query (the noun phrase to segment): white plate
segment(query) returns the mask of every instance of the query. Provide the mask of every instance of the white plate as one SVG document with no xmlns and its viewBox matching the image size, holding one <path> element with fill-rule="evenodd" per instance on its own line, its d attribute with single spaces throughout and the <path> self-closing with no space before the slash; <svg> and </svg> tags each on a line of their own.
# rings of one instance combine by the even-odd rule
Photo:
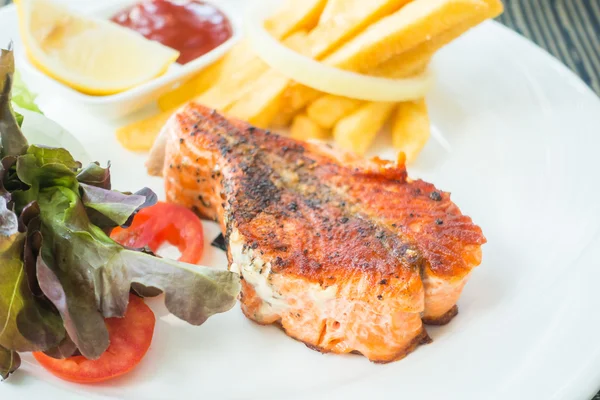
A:
<svg viewBox="0 0 600 400">
<path fill-rule="evenodd" d="M 159 317 L 153 346 L 141 366 L 127 377 L 101 386 L 77 386 L 55 379 L 25 358 L 24 367 L 0 388 L 0 398 L 79 398 L 110 397 L 132 399 L 472 399 L 589 399 L 600 385 L 600 297 L 597 289 L 600 278 L 600 172 L 597 161 L 600 144 L 600 101 L 587 87 L 561 64 L 524 39 L 495 23 L 485 23 L 442 51 L 436 61 L 437 83 L 428 100 L 439 141 L 431 140 L 419 162 L 409 170 L 413 176 L 420 176 L 453 193 L 453 199 L 483 228 L 489 242 L 484 248 L 483 264 L 475 271 L 459 302 L 460 314 L 449 325 L 429 330 L 435 342 L 419 349 L 400 362 L 377 366 L 358 356 L 322 355 L 287 337 L 274 327 L 260 327 L 245 319 L 238 308 L 209 320 L 201 328 L 192 328 L 166 314 L 158 301 L 152 304 Z M 113 134 L 116 124 L 73 110 L 52 92 L 43 92 L 39 98 L 46 113 L 79 137 L 91 155 L 100 160 L 112 159 L 115 187 L 132 190 L 146 184 L 161 192 L 161 180 L 147 177 L 142 166 L 145 156 L 131 154 L 119 147 Z M 17 37 L 15 9 L 0 10 L 0 43 Z M 208 247 L 204 264 L 224 266 L 225 255 Z M 207 223 L 207 243 L 217 232 L 215 225 Z M 385 140 L 378 147 L 385 151 Z"/>
<path fill-rule="evenodd" d="M 49 77 L 29 62 L 24 52 L 19 49 L 18 53 L 21 72 L 25 79 L 39 87 L 43 87 L 45 91 L 51 91 L 69 100 L 70 105 L 85 109 L 91 113 L 107 118 L 119 118 L 131 113 L 156 100 L 162 95 L 183 83 L 197 73 L 213 63 L 224 55 L 241 36 L 241 23 L 237 9 L 240 1 L 234 0 L 211 0 L 230 20 L 232 27 L 232 37 L 207 53 L 184 65 L 174 64 L 162 75 L 135 87 L 120 93 L 104 96 L 87 95 L 73 89 Z M 103 0 L 92 5 L 79 1 L 62 1 L 68 5 L 74 4 L 86 15 L 98 18 L 108 19 L 120 11 L 139 2 L 138 0 Z"/>
</svg>

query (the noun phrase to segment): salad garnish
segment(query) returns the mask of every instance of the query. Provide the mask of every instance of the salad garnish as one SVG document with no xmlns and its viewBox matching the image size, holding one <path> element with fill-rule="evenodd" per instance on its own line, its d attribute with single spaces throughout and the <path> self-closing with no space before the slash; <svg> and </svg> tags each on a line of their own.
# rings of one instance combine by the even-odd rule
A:
<svg viewBox="0 0 600 400">
<path fill-rule="evenodd" d="M 42 351 L 53 357 L 64 358 L 77 353 L 91 360 L 98 359 L 109 346 L 109 337 L 104 318 L 123 317 L 127 309 L 132 283 L 144 293 L 163 291 L 167 309 L 178 317 L 194 325 L 200 325 L 211 315 L 229 310 L 235 304 L 240 288 L 239 276 L 231 272 L 193 265 L 154 256 L 142 250 L 126 248 L 110 239 L 109 235 L 113 228 L 127 226 L 138 211 L 157 202 L 156 195 L 146 188 L 132 194 L 111 190 L 109 165 L 105 168 L 96 162 L 84 167 L 65 149 L 29 144 L 20 128 L 22 121 L 13 110 L 11 92 L 14 76 L 14 57 L 10 48 L 2 51 L 0 58 L 0 282 L 0 378 L 5 379 L 20 366 L 19 353 Z M 22 91 L 20 97 L 12 100 L 28 102 L 33 98 Z M 23 108 L 32 109 L 31 105 L 19 104 Z"/>
</svg>

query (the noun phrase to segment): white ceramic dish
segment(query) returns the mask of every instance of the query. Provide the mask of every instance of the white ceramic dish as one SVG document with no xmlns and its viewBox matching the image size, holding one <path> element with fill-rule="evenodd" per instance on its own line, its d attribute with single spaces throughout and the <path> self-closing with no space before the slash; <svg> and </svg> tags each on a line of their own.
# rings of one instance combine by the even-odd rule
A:
<svg viewBox="0 0 600 400">
<path fill-rule="evenodd" d="M 150 303 L 157 314 L 156 337 L 144 362 L 131 375 L 107 384 L 91 386 L 73 385 L 51 377 L 26 354 L 22 369 L 0 387 L 0 399 L 198 399 L 311 400 L 414 399 L 500 399 L 589 400 L 600 386 L 600 297 L 597 289 L 600 276 L 600 171 L 596 157 L 600 146 L 600 101 L 578 78 L 550 56 L 516 34 L 495 23 L 485 23 L 442 51 L 436 59 L 437 84 L 428 99 L 436 135 L 415 165 L 409 169 L 411 176 L 423 178 L 450 192 L 460 208 L 482 226 L 487 238 L 482 266 L 475 271 L 459 302 L 460 314 L 447 326 L 429 330 L 435 342 L 419 349 L 400 362 L 376 366 L 357 356 L 322 355 L 289 338 L 273 327 L 262 327 L 249 322 L 238 308 L 212 318 L 200 328 L 190 327 L 167 314 L 158 300 Z M 115 188 L 134 190 L 146 184 L 162 194 L 162 180 L 148 177 L 142 165 L 146 156 L 125 151 L 115 142 L 114 129 L 121 123 L 84 112 L 76 113 L 66 99 L 36 86 L 44 112 L 76 135 L 95 160 L 112 160 Z M 19 48 L 14 8 L 0 10 L 0 44 L 14 37 Z M 223 253 L 208 246 L 203 264 L 224 268 L 226 261 Z M 374 152 L 390 156 L 389 142 L 381 137 Z M 208 221 L 205 225 L 207 246 L 219 229 Z"/>
<path fill-rule="evenodd" d="M 173 64 L 166 73 L 143 84 L 117 94 L 105 96 L 92 96 L 81 93 L 47 76 L 30 63 L 23 51 L 18 51 L 19 61 L 22 74 L 26 80 L 38 87 L 43 87 L 45 91 L 50 91 L 66 99 L 74 106 L 78 108 L 83 108 L 92 113 L 100 115 L 104 118 L 118 118 L 129 114 L 149 104 L 165 93 L 171 90 L 187 80 L 193 75 L 216 61 L 226 53 L 240 37 L 241 33 L 240 13 L 235 10 L 235 1 L 229 0 L 212 0 L 211 2 L 226 14 L 232 24 L 233 34 L 231 38 L 216 48 L 202 56 L 184 65 Z M 137 0 L 104 0 L 96 2 L 89 1 L 87 6 L 81 7 L 83 3 L 78 1 L 79 9 L 87 15 L 100 18 L 108 19 L 120 11 L 138 2 Z"/>
</svg>

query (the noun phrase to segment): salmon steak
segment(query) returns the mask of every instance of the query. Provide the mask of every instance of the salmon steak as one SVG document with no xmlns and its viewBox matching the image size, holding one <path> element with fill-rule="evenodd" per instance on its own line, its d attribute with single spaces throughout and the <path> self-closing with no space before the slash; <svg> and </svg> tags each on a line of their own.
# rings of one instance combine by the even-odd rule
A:
<svg viewBox="0 0 600 400">
<path fill-rule="evenodd" d="M 225 239 L 230 270 L 239 272 L 242 280 L 241 307 L 247 317 L 260 324 L 277 324 L 290 336 L 321 352 L 360 353 L 372 361 L 385 363 L 403 358 L 420 344 L 430 342 L 425 326 L 448 323 L 457 313 L 457 301 L 472 269 L 481 263 L 481 247 L 486 241 L 480 228 L 450 200 L 450 195 L 421 180 L 409 180 L 404 164 L 376 159 L 367 160 L 320 143 L 302 142 L 254 127 L 245 122 L 229 118 L 192 102 L 173 115 L 160 134 L 147 165 L 150 174 L 164 176 L 167 201 L 185 205 L 203 217 L 219 222 Z"/>
</svg>

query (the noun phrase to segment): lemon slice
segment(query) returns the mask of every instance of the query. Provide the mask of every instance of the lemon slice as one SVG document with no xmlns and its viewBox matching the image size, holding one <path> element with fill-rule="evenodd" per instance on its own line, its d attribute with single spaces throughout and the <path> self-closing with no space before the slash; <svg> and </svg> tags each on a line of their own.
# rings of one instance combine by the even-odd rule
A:
<svg viewBox="0 0 600 400">
<path fill-rule="evenodd" d="M 17 0 L 19 25 L 27 56 L 36 67 L 49 76 L 83 93 L 95 95 L 108 95 L 124 91 L 148 81 L 164 73 L 179 56 L 179 52 L 154 41 L 149 40 L 136 32 L 107 20 L 96 19 L 76 14 L 65 8 L 47 0 Z"/>
</svg>

